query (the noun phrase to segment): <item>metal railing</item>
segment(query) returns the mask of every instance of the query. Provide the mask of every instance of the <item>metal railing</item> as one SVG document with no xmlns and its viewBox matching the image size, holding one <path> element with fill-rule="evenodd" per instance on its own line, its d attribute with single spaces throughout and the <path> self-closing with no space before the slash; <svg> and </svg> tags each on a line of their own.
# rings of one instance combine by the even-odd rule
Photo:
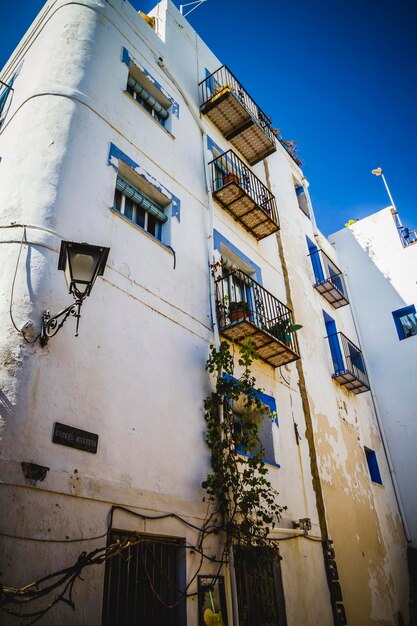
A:
<svg viewBox="0 0 417 626">
<path fill-rule="evenodd" d="M 346 296 L 346 289 L 342 272 L 322 249 L 318 249 L 309 255 L 311 259 L 316 280 L 316 286 L 329 280 L 335 288 L 341 293 Z"/>
<path fill-rule="evenodd" d="M 407 227 L 402 227 L 399 231 L 400 238 L 402 243 L 403 247 L 406 247 L 417 242 L 417 229 L 411 230 Z"/>
<path fill-rule="evenodd" d="M 217 314 L 220 328 L 224 329 L 236 323 L 248 321 L 286 345 L 295 353 L 299 354 L 298 342 L 295 334 L 292 330 L 293 322 L 292 311 L 252 278 L 240 270 L 236 269 L 226 273 L 216 280 L 216 290 Z"/>
<path fill-rule="evenodd" d="M 361 350 L 341 332 L 338 332 L 327 336 L 329 343 L 333 359 L 334 373 L 336 376 L 349 372 L 359 381 L 368 387 L 370 387 L 369 381 Z"/>
<path fill-rule="evenodd" d="M 271 120 L 248 94 L 241 84 L 227 67 L 223 65 L 204 80 L 199 83 L 200 95 L 200 106 L 203 106 L 211 100 L 213 100 L 228 90 L 232 92 L 270 139 L 275 142 L 275 136 L 272 129 L 272 124 Z"/>
<path fill-rule="evenodd" d="M 268 216 L 272 220 L 278 225 L 279 224 L 275 197 L 269 190 L 241 159 L 237 156 L 233 150 L 229 150 L 213 160 L 209 164 L 211 173 L 213 189 L 213 193 L 217 192 L 226 185 L 232 182 L 236 182 Z"/>
</svg>

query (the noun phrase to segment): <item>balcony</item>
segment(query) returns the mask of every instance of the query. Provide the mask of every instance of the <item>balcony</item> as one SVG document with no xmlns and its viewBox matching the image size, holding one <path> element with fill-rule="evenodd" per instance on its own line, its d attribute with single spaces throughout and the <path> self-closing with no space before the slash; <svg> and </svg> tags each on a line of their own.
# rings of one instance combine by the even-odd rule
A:
<svg viewBox="0 0 417 626">
<path fill-rule="evenodd" d="M 347 389 L 356 394 L 364 393 L 370 390 L 370 385 L 361 350 L 354 344 L 342 333 L 338 332 L 328 336 L 328 339 L 333 360 L 334 371 L 332 378 Z"/>
<path fill-rule="evenodd" d="M 218 203 L 236 219 L 242 226 L 259 240 L 264 238 L 279 230 L 279 225 L 275 197 L 234 152 L 230 150 L 211 161 L 209 165 L 211 173 L 213 195 Z"/>
<path fill-rule="evenodd" d="M 299 359 L 299 351 L 297 339 L 294 330 L 291 310 L 282 303 L 249 276 L 240 270 L 230 270 L 223 269 L 223 276 L 216 280 L 216 294 L 217 316 L 221 334 L 231 341 L 238 343 L 245 339 L 251 339 L 261 359 L 274 367 L 278 367 Z"/>
<path fill-rule="evenodd" d="M 199 84 L 200 94 L 200 111 L 206 115 L 221 132 L 226 139 L 246 158 L 250 165 L 257 163 L 276 151 L 276 140 L 271 125 L 271 121 L 252 99 L 243 87 L 226 66 L 222 66 Z"/>
<path fill-rule="evenodd" d="M 341 271 L 322 250 L 318 249 L 309 255 L 311 259 L 316 280 L 314 286 L 321 295 L 336 309 L 349 304 L 346 293 L 346 287 L 344 282 L 343 275 Z"/>
</svg>

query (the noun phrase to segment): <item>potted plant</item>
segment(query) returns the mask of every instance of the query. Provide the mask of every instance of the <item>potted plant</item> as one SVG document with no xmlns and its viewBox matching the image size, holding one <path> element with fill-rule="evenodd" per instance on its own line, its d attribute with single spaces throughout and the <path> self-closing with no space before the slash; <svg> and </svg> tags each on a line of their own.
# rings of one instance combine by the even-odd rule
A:
<svg viewBox="0 0 417 626">
<path fill-rule="evenodd" d="M 230 302 L 229 309 L 229 317 L 231 322 L 233 323 L 247 318 L 249 313 L 249 308 L 247 302 L 243 301 L 235 302 Z"/>
<path fill-rule="evenodd" d="M 235 174 L 231 172 L 229 172 L 223 176 L 223 184 L 226 185 L 233 182 L 239 183 L 239 177 Z"/>
<path fill-rule="evenodd" d="M 292 324 L 291 319 L 281 319 L 273 325 L 266 330 L 280 341 L 290 346 L 291 340 L 291 334 L 296 332 L 303 327 L 299 324 Z"/>
</svg>

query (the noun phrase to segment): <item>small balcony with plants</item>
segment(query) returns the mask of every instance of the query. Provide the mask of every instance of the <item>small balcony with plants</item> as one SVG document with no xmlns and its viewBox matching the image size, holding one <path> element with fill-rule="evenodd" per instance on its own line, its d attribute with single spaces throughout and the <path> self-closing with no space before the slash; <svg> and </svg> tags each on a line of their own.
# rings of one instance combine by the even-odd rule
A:
<svg viewBox="0 0 417 626">
<path fill-rule="evenodd" d="M 240 270 L 236 269 L 231 270 L 223 268 L 222 276 L 216 279 L 216 294 L 217 316 L 220 332 L 225 337 L 231 341 L 239 344 L 245 339 L 251 339 L 258 354 L 261 359 L 274 367 L 278 367 L 299 359 L 299 351 L 296 333 L 302 326 L 294 324 L 291 310 L 251 277 Z"/>
<path fill-rule="evenodd" d="M 349 301 L 347 297 L 346 288 L 342 272 L 326 254 L 320 249 L 315 249 L 309 254 L 312 264 L 316 281 L 314 285 L 315 289 L 336 309 L 348 305 Z"/>
<path fill-rule="evenodd" d="M 370 385 L 363 358 L 362 351 L 341 332 L 337 332 L 327 337 L 333 360 L 334 371 L 332 378 L 347 389 L 351 391 L 355 394 L 360 394 L 370 390 Z"/>
<path fill-rule="evenodd" d="M 264 238 L 279 230 L 279 223 L 275 197 L 268 189 L 233 151 L 229 150 L 211 161 L 209 165 L 211 174 L 213 195 L 222 208 L 229 212 L 242 226 L 259 240 Z"/>
<path fill-rule="evenodd" d="M 276 138 L 272 126 L 271 121 L 254 101 L 227 67 L 223 65 L 199 84 L 200 96 L 200 111 L 207 116 L 223 135 L 246 159 L 251 166 L 257 163 L 276 151 Z"/>
</svg>

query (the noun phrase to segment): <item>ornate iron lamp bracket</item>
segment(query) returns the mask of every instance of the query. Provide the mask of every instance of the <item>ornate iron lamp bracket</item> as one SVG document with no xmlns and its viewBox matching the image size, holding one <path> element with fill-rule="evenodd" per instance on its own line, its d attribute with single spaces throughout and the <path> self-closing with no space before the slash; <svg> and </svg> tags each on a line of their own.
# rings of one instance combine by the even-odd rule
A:
<svg viewBox="0 0 417 626">
<path fill-rule="evenodd" d="M 76 329 L 75 336 L 78 336 L 78 331 L 80 315 L 80 309 L 83 302 L 81 299 L 76 299 L 76 301 L 68 307 L 64 309 L 54 316 L 51 316 L 48 310 L 43 313 L 42 320 L 42 325 L 40 335 L 40 342 L 42 347 L 46 345 L 51 337 L 57 334 L 57 333 L 70 315 L 76 318 Z"/>
</svg>

